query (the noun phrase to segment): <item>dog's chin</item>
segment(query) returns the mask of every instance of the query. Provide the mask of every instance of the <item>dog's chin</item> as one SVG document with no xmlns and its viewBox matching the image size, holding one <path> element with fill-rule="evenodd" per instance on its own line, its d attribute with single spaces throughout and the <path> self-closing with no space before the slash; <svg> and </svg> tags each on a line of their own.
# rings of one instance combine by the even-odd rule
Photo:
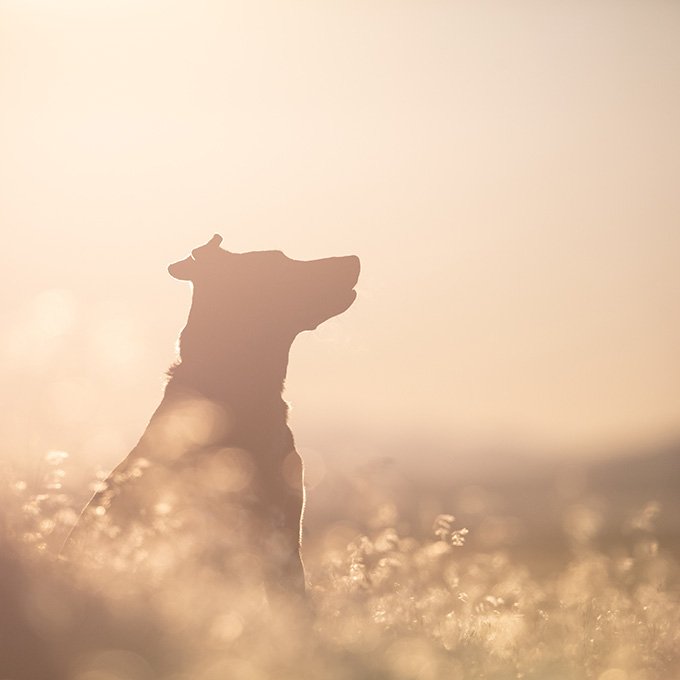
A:
<svg viewBox="0 0 680 680">
<path fill-rule="evenodd" d="M 345 312 L 353 303 L 357 295 L 355 290 L 351 289 L 345 289 L 340 291 L 335 291 L 332 295 L 328 294 L 322 295 L 320 300 L 316 301 L 318 305 L 316 313 L 304 314 L 308 319 L 308 323 L 304 326 L 303 330 L 314 330 L 322 323 Z"/>
<path fill-rule="evenodd" d="M 336 316 L 347 310 L 354 302 L 357 296 L 355 289 L 350 289 L 341 292 L 334 301 L 332 307 L 333 311 L 332 316 Z"/>
<path fill-rule="evenodd" d="M 345 294 L 344 298 L 345 298 L 346 305 L 345 309 L 347 309 L 356 300 L 357 294 L 356 290 L 352 289 L 351 289 Z"/>
</svg>

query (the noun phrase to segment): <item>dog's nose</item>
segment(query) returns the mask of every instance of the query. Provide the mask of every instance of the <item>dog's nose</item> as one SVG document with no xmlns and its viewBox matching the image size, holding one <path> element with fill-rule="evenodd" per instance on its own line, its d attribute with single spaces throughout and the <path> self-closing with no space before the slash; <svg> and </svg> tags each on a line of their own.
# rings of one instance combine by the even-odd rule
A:
<svg viewBox="0 0 680 680">
<path fill-rule="evenodd" d="M 342 258 L 343 264 L 345 265 L 349 282 L 352 288 L 356 285 L 360 272 L 360 261 L 357 256 L 351 255 L 353 256 L 347 256 Z"/>
</svg>

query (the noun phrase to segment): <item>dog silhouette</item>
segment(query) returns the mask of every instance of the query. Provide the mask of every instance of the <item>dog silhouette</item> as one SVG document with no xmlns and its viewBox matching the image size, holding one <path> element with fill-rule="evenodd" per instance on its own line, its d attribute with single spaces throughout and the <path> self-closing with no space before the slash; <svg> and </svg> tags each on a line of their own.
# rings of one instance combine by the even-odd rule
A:
<svg viewBox="0 0 680 680">
<path fill-rule="evenodd" d="M 95 492 L 64 545 L 66 555 L 127 572 L 146 567 L 158 577 L 179 568 L 198 575 L 210 568 L 235 585 L 262 584 L 269 596 L 277 592 L 304 595 L 305 577 L 301 554 L 301 526 L 304 507 L 303 465 L 287 422 L 288 407 L 282 397 L 290 348 L 296 336 L 347 310 L 354 301 L 361 262 L 354 255 L 299 262 L 278 251 L 232 253 L 221 248 L 222 237 L 215 235 L 208 243 L 193 250 L 190 256 L 168 267 L 172 277 L 193 283 L 193 297 L 188 320 L 179 338 L 179 360 L 171 367 L 163 398 L 137 445 Z"/>
</svg>

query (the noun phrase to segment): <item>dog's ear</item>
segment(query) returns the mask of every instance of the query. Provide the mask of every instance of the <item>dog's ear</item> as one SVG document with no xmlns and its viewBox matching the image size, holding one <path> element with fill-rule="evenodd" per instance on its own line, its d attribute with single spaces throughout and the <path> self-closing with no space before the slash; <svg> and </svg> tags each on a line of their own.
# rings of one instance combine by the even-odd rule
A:
<svg viewBox="0 0 680 680">
<path fill-rule="evenodd" d="M 168 266 L 168 272 L 175 279 L 187 281 L 193 280 L 195 273 L 196 261 L 190 256 L 185 259 L 172 264 Z"/>
<path fill-rule="evenodd" d="M 193 250 L 191 255 L 185 259 L 169 265 L 168 270 L 171 276 L 179 280 L 187 280 L 194 281 L 200 267 L 200 261 L 204 259 L 208 259 L 221 249 L 219 247 L 223 239 L 219 234 L 215 234 L 207 243 Z"/>
<path fill-rule="evenodd" d="M 223 239 L 220 234 L 214 234 L 212 238 L 205 244 L 192 250 L 192 256 L 196 259 L 200 259 L 203 257 L 212 255 L 219 251 L 219 247 Z"/>
</svg>

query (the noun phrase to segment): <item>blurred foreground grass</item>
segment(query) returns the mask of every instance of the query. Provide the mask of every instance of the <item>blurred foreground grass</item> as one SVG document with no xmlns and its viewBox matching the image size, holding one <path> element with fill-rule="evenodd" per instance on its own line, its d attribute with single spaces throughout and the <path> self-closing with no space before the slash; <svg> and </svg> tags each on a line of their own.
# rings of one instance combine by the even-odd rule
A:
<svg viewBox="0 0 680 680">
<path fill-rule="evenodd" d="M 215 566 L 192 570 L 172 569 L 173 552 L 163 554 L 164 578 L 158 578 L 158 556 L 141 539 L 125 564 L 100 564 L 96 569 L 57 558 L 61 542 L 77 516 L 82 500 L 65 491 L 65 455 L 52 451 L 34 484 L 16 477 L 2 479 L 0 526 L 0 680 L 255 680 L 295 678 L 329 680 L 371 679 L 420 680 L 506 679 L 559 680 L 672 680 L 680 677 L 680 566 L 657 542 L 654 522 L 659 509 L 651 502 L 632 514 L 625 550 L 609 551 L 595 541 L 588 514 L 568 518 L 572 552 L 560 567 L 539 578 L 524 564 L 500 550 L 480 552 L 465 545 L 466 532 L 450 514 L 432 516 L 432 530 L 409 536 L 393 510 L 356 533 L 349 524 L 334 523 L 306 550 L 310 589 L 310 612 L 284 599 L 269 603 L 258 589 L 231 588 Z M 153 518 L 162 532 L 164 517 Z"/>
</svg>

